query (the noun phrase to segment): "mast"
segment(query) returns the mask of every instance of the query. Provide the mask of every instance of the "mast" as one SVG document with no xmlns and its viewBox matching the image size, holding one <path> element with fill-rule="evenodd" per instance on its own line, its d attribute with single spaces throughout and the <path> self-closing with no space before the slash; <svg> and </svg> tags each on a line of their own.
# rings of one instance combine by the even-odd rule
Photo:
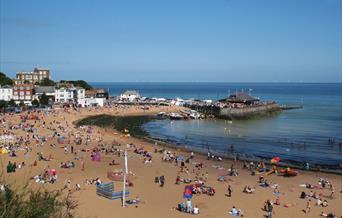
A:
<svg viewBox="0 0 342 218">
<path fill-rule="evenodd" d="M 125 168 L 123 173 L 124 175 L 123 187 L 122 198 L 123 199 L 122 202 L 122 207 L 125 207 L 125 200 L 126 184 L 126 174 L 128 174 L 128 168 L 127 153 L 127 149 L 125 149 L 124 154 L 124 160 Z"/>
</svg>

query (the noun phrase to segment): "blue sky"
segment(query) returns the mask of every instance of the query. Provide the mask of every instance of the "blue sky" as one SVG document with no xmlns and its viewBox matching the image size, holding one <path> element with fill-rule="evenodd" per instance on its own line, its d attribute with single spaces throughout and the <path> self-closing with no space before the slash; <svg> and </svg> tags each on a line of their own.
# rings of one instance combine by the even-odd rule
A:
<svg viewBox="0 0 342 218">
<path fill-rule="evenodd" d="M 341 62 L 342 36 L 342 0 L 161 0 L 113 1 L 61 0 L 57 1 L 35 0 L 0 0 L 0 70 L 12 76 L 18 71 L 29 71 L 38 66 L 50 68 L 54 79 L 82 79 L 95 82 L 102 81 L 119 82 L 183 81 L 206 82 L 210 81 L 235 82 L 341 82 L 342 66 Z"/>
</svg>

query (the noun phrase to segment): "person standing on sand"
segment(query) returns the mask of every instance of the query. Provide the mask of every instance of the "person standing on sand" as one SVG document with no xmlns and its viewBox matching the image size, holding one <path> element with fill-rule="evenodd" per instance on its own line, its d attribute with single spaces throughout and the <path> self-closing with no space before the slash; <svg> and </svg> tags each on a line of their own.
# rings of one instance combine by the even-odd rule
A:
<svg viewBox="0 0 342 218">
<path fill-rule="evenodd" d="M 81 160 L 81 170 L 84 171 L 85 169 L 85 165 L 83 157 Z"/>
<path fill-rule="evenodd" d="M 194 157 L 194 152 L 192 151 L 190 155 L 190 159 L 191 161 Z"/>
<path fill-rule="evenodd" d="M 228 193 L 227 196 L 230 197 L 231 197 L 232 191 L 231 185 L 228 185 L 227 192 Z"/>
<path fill-rule="evenodd" d="M 186 209 L 187 213 L 191 213 L 192 211 L 192 204 L 190 199 L 187 199 L 186 204 Z"/>
<path fill-rule="evenodd" d="M 165 182 L 165 177 L 164 176 L 160 176 L 159 180 L 160 182 L 160 187 L 163 187 Z"/>
<path fill-rule="evenodd" d="M 331 190 L 330 198 L 333 198 L 334 194 L 334 185 L 333 187 L 332 183 L 330 183 L 330 192 Z"/>
<path fill-rule="evenodd" d="M 267 207 L 268 211 L 268 218 L 272 218 L 273 210 L 273 206 L 272 202 L 268 201 L 268 209 Z"/>
<path fill-rule="evenodd" d="M 306 208 L 304 211 L 305 213 L 309 213 L 311 210 L 311 199 L 310 199 L 307 201 Z"/>
</svg>

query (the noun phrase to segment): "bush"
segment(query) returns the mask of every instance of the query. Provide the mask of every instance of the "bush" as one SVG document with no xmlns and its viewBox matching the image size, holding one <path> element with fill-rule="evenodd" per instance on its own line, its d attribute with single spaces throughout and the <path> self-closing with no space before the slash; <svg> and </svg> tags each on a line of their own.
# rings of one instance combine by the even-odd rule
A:
<svg viewBox="0 0 342 218">
<path fill-rule="evenodd" d="M 0 72 L 0 84 L 1 86 L 6 85 L 13 85 L 14 81 L 13 83 L 13 80 L 6 76 L 4 73 Z"/>
<path fill-rule="evenodd" d="M 49 79 L 50 78 L 45 78 L 39 83 L 38 84 L 38 85 L 43 86 L 55 86 L 56 85 L 54 81 Z"/>
<path fill-rule="evenodd" d="M 32 191 L 27 184 L 21 191 L 11 189 L 7 184 L 5 187 L 5 191 L 0 191 L 0 217 L 5 218 L 21 217 L 30 218 L 34 218 L 39 217 L 39 218 L 62 217 L 69 218 L 73 217 L 73 212 L 77 207 L 77 202 L 73 200 L 70 193 L 67 194 L 67 196 L 63 197 L 63 190 L 58 190 L 52 192 L 45 190 Z"/>
</svg>

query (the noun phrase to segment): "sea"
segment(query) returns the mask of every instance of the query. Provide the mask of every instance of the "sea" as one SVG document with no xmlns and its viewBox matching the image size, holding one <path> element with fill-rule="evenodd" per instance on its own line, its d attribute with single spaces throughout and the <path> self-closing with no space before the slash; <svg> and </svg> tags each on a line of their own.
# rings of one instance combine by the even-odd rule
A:
<svg viewBox="0 0 342 218">
<path fill-rule="evenodd" d="M 342 162 L 342 83 L 93 83 L 90 85 L 108 90 L 111 96 L 116 96 L 127 90 L 138 90 L 142 96 L 148 97 L 214 100 L 222 99 L 237 91 L 244 91 L 264 101 L 275 101 L 280 104 L 293 105 L 303 105 L 303 109 L 287 110 L 272 116 L 248 120 L 236 120 L 230 121 L 214 119 L 173 121 L 167 120 L 154 120 L 144 124 L 142 128 L 153 138 L 163 140 L 178 146 L 205 153 L 209 149 L 212 153 L 225 154 L 232 154 L 248 158 L 258 157 L 266 159 L 278 156 L 285 161 L 334 166 L 341 166 Z"/>
</svg>

